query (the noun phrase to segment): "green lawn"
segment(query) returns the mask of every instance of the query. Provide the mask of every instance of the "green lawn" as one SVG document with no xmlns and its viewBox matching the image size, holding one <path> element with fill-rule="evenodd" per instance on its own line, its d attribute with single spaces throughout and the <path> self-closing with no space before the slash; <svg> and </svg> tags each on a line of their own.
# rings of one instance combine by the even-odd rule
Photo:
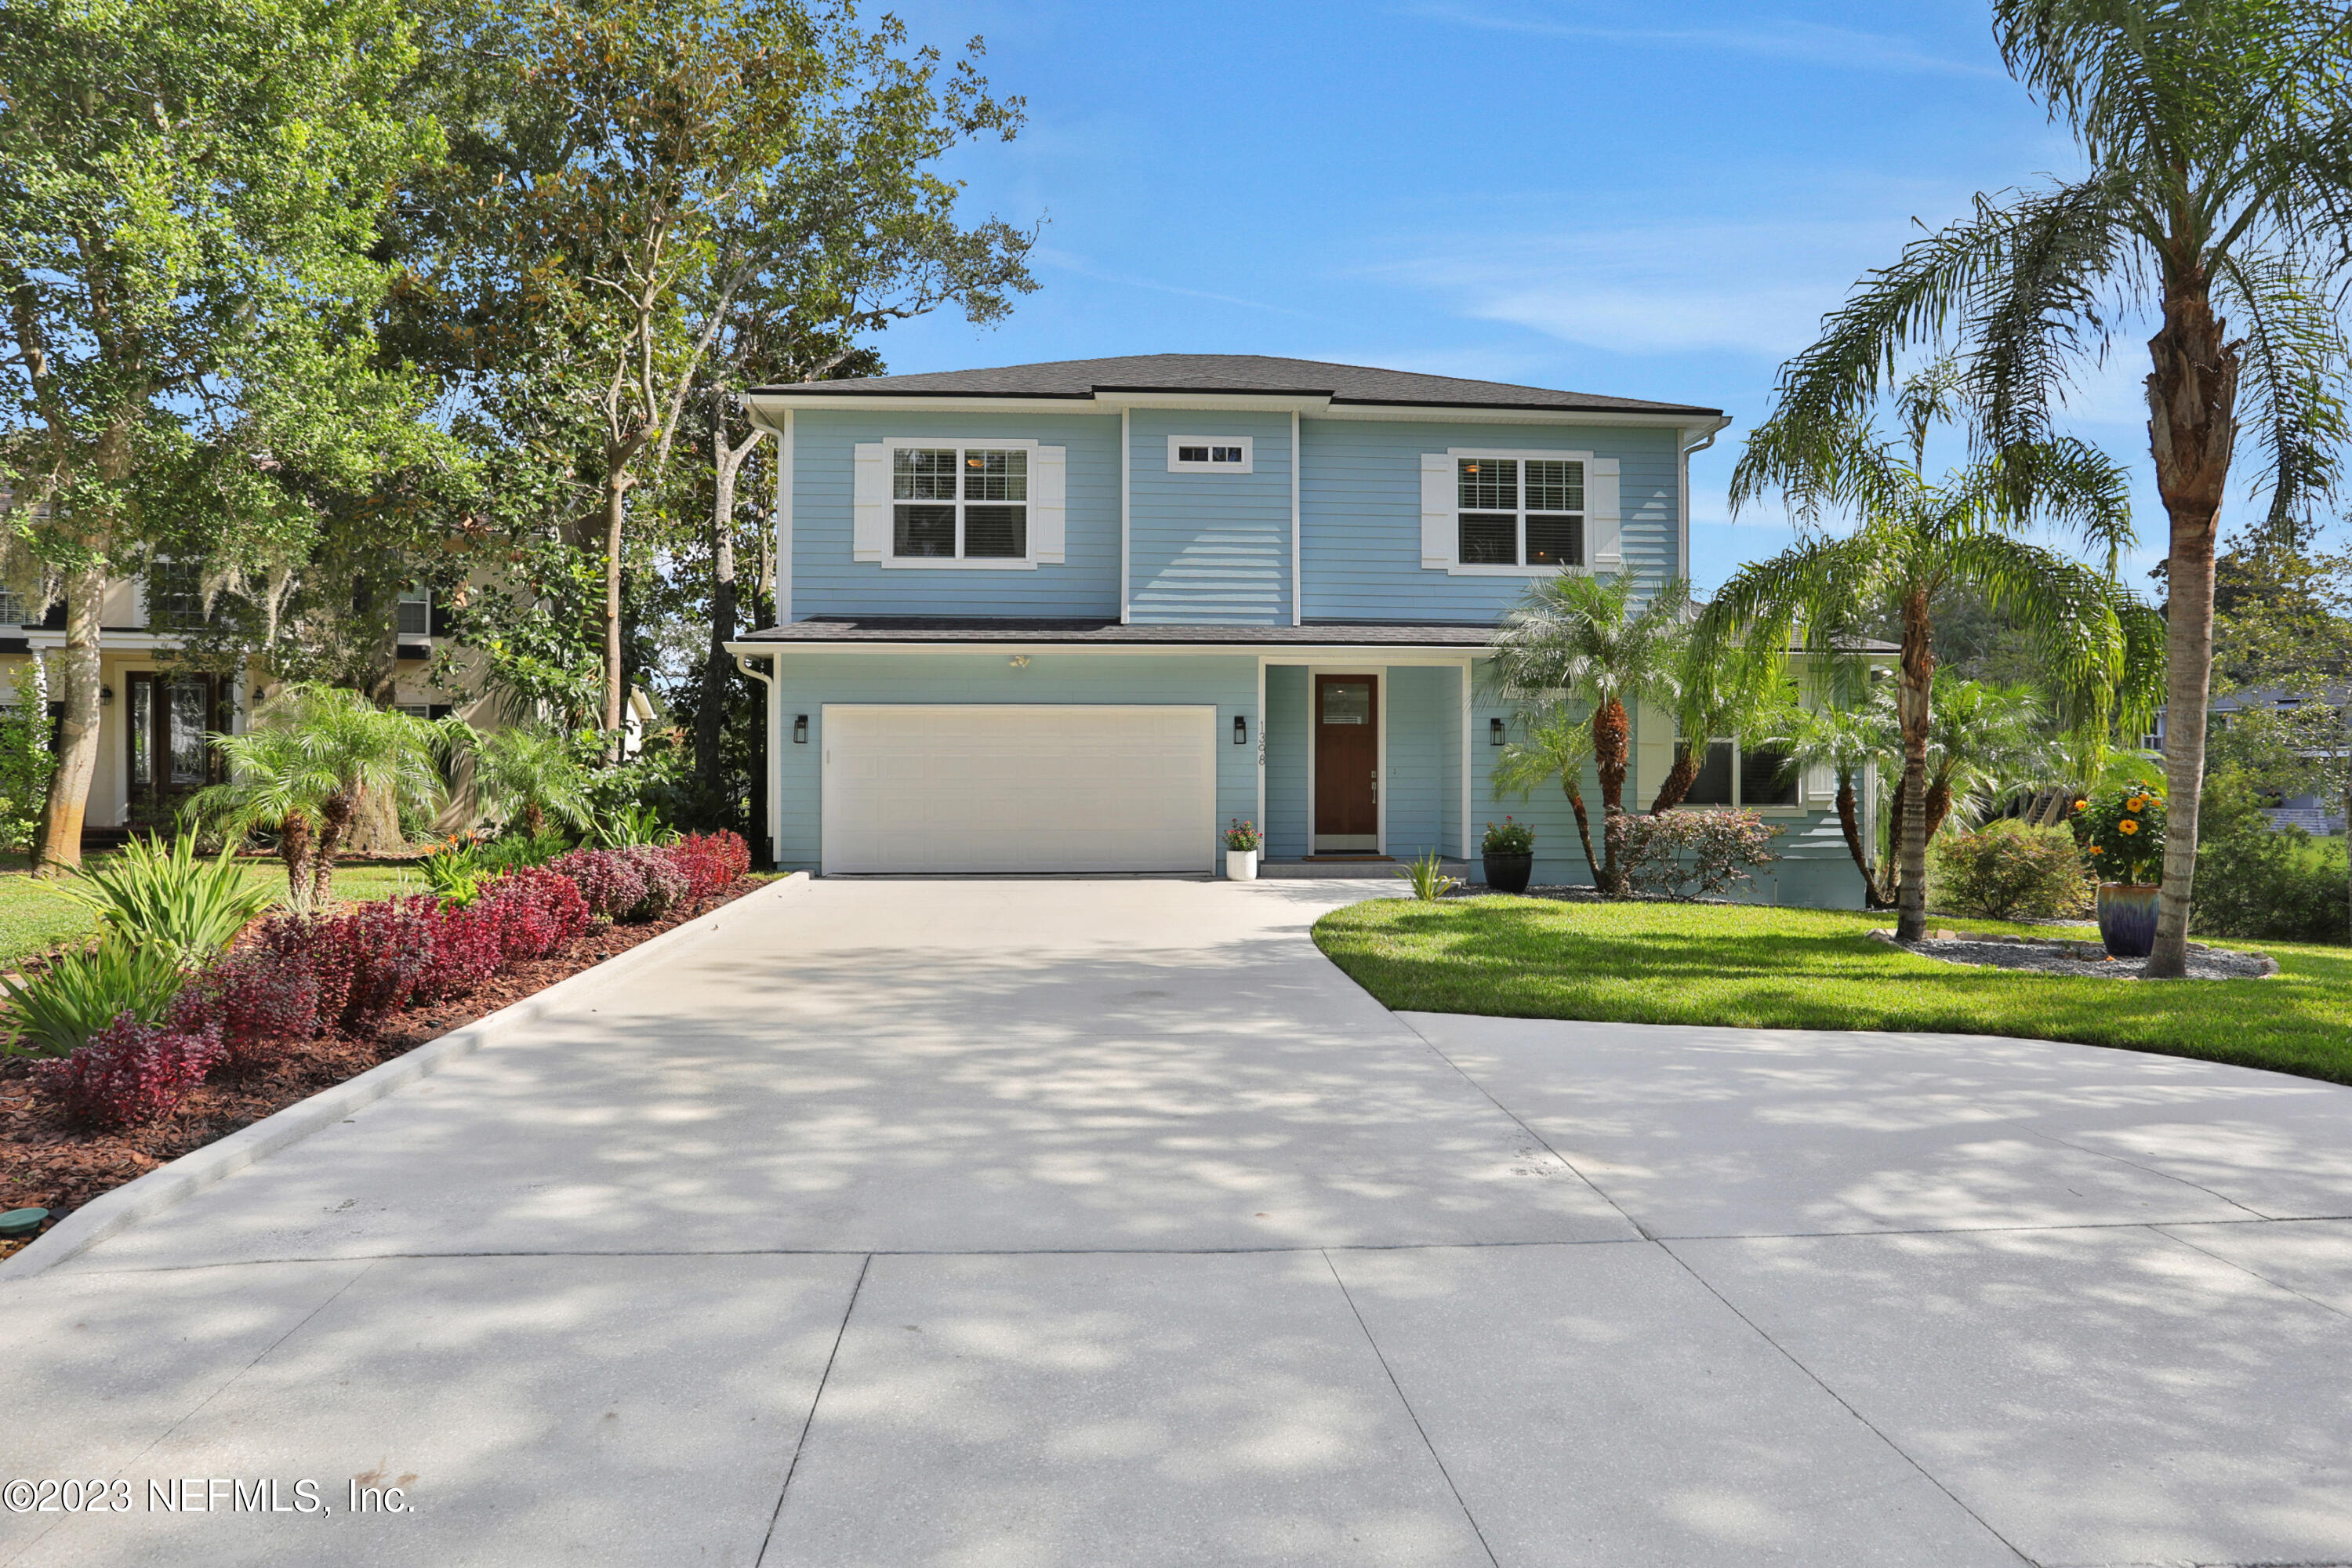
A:
<svg viewBox="0 0 2352 1568">
<path fill-rule="evenodd" d="M 27 960 L 84 940 L 95 930 L 88 912 L 49 883 L 36 879 L 21 868 L 0 869 L 0 968 L 14 969 Z M 362 865 L 338 869 L 332 884 L 337 900 L 354 900 L 381 898 L 404 890 L 423 890 L 421 872 L 395 866 Z M 246 874 L 266 881 L 282 896 L 285 885 L 284 868 L 276 861 L 246 862 Z M 103 858 L 92 856 L 93 866 Z"/>
<path fill-rule="evenodd" d="M 2068 1040 L 2223 1061 L 2352 1084 L 2352 950 L 2297 943 L 2228 943 L 2272 953 L 2283 973 L 2267 980 L 2145 984 L 1955 966 L 1867 940 L 1865 931 L 1892 925 L 1891 915 L 1759 907 L 1649 903 L 1581 904 L 1490 895 L 1435 903 L 1381 899 L 1328 914 L 1313 931 L 1320 948 L 1384 1005 L 1395 1009 L 1641 1023 L 1976 1033 Z M 2033 928 L 1937 918 L 1936 927 L 2031 933 Z"/>
</svg>

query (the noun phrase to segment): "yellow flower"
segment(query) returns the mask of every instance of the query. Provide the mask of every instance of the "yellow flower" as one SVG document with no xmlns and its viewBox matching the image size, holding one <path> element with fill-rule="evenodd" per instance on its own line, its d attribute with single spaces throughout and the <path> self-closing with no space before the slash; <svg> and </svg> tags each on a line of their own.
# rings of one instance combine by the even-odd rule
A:
<svg viewBox="0 0 2352 1568">
<path fill-rule="evenodd" d="M 2080 811 L 2087 808 L 2087 799 L 2078 798 L 2074 802 L 2074 809 Z"/>
<path fill-rule="evenodd" d="M 2118 831 L 2126 835 L 2136 834 L 2139 829 L 2140 825 L 2136 822 L 2128 820 L 2125 820 L 2118 823 Z"/>
<path fill-rule="evenodd" d="M 2099 846 L 2095 845 L 2090 847 L 2089 852 L 2094 855 L 2104 854 L 2104 847 Z"/>
<path fill-rule="evenodd" d="M 2126 800 L 2126 806 L 2127 810 L 2136 813 L 2141 810 L 2145 803 L 2144 797 L 2135 796 Z"/>
</svg>

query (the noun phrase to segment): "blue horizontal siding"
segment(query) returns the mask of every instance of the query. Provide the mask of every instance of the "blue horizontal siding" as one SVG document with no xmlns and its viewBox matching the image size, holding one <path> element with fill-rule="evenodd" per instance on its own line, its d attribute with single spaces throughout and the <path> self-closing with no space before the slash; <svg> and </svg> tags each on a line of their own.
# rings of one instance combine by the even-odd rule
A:
<svg viewBox="0 0 2352 1568">
<path fill-rule="evenodd" d="M 1519 600 L 1530 580 L 1517 577 L 1455 576 L 1421 565 L 1421 456 L 1454 447 L 1585 451 L 1620 460 L 1622 550 L 1630 571 L 1660 579 L 1676 571 L 1676 433 L 1669 429 L 1310 419 L 1301 422 L 1302 610 L 1307 620 L 1491 622 Z"/>
<path fill-rule="evenodd" d="M 1287 415 L 1138 408 L 1129 415 L 1129 619 L 1136 624 L 1289 624 L 1291 551 L 1290 423 Z M 1254 441 L 1252 473 L 1170 472 L 1167 442 L 1171 436 L 1246 437 Z"/>
<path fill-rule="evenodd" d="M 822 615 L 900 615 L 1115 617 L 1118 608 L 1119 524 L 1118 423 L 1117 416 L 945 411 L 939 414 L 805 410 L 796 413 L 793 495 L 793 618 Z M 1024 437 L 1066 447 L 1066 562 L 1030 569 L 922 569 L 856 562 L 853 556 L 853 462 L 856 444 L 907 437 L 950 442 Z"/>
<path fill-rule="evenodd" d="M 1304 666 L 1268 666 L 1265 676 L 1266 710 L 1263 734 L 1266 749 L 1266 856 L 1273 859 L 1297 859 L 1309 853 L 1307 747 L 1310 737 L 1308 673 Z"/>
</svg>

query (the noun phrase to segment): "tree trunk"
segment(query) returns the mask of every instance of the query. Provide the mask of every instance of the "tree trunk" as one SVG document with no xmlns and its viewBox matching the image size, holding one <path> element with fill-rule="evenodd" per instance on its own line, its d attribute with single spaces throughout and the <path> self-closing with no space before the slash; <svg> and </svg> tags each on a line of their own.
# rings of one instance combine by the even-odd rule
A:
<svg viewBox="0 0 2352 1568">
<path fill-rule="evenodd" d="M 58 752 L 37 837 L 34 859 L 36 875 L 53 878 L 81 865 L 80 845 L 89 794 L 100 746 L 100 615 L 106 579 L 102 568 L 69 573 L 64 587 L 67 612 L 65 641 L 52 664 L 64 712 Z"/>
<path fill-rule="evenodd" d="M 2146 978 L 2184 978 L 2198 837 L 2212 652 L 2217 517 L 2226 487 L 2235 433 L 2234 405 L 2239 366 L 2237 346 L 2224 342 L 2224 325 L 2211 312 L 2207 277 L 2200 268 L 2167 271 L 2164 324 L 2149 343 L 2153 371 L 2147 381 L 2151 447 L 2169 525 L 2165 760 L 2168 824 L 2157 931 L 2143 973 Z"/>
<path fill-rule="evenodd" d="M 312 842 L 311 825 L 307 814 L 293 811 L 280 821 L 278 852 L 287 868 L 289 905 L 299 910 L 309 908 L 308 882 L 310 868 L 309 863 Z"/>
<path fill-rule="evenodd" d="M 1677 746 L 1675 760 L 1649 809 L 1652 815 L 1663 813 L 1681 804 L 1694 783 L 1700 767 L 1705 748 L 1685 743 Z"/>
<path fill-rule="evenodd" d="M 1897 829 L 1898 889 L 1896 939 L 1907 942 L 1923 940 L 1926 931 L 1927 758 L 1929 740 L 1932 681 L 1936 660 L 1932 651 L 1932 626 L 1926 590 L 1915 589 L 1904 600 L 1898 709 L 1905 763 Z"/>
<path fill-rule="evenodd" d="M 1836 800 L 1836 809 L 1842 832 L 1852 858 L 1863 878 L 1866 908 L 1883 907 L 1875 875 L 1862 838 L 1858 813 L 1858 803 L 1851 772 L 1840 771 Z"/>
<path fill-rule="evenodd" d="M 722 395 L 714 431 L 715 485 L 712 521 L 713 576 L 710 639 L 707 655 L 704 697 L 696 719 L 696 771 L 704 802 L 716 805 L 721 787 L 721 749 L 727 710 L 734 695 L 736 668 L 726 646 L 737 632 L 737 577 L 733 542 L 734 510 L 738 477 L 762 434 L 757 428 L 740 448 L 730 444 L 726 423 L 727 395 Z"/>
<path fill-rule="evenodd" d="M 603 615 L 604 683 L 603 720 L 610 760 L 618 762 L 625 752 L 623 728 L 625 712 L 625 691 L 622 657 L 622 559 L 624 522 L 628 478 L 625 465 L 615 464 L 608 468 L 605 490 L 604 532 L 605 576 Z"/>
<path fill-rule="evenodd" d="M 1930 785 L 1927 793 L 1924 834 L 1925 840 L 1930 844 L 1949 815 L 1953 800 L 1953 792 L 1948 783 L 1940 779 Z"/>
<path fill-rule="evenodd" d="M 1603 862 L 1600 869 L 1600 890 L 1608 898 L 1622 896 L 1622 859 L 1625 836 L 1623 794 L 1628 770 L 1631 726 L 1623 704 L 1612 698 L 1597 707 L 1592 719 L 1594 757 L 1601 792 L 1604 826 Z"/>
<path fill-rule="evenodd" d="M 1572 808 L 1584 854 L 1597 890 L 1601 889 L 1601 866 L 1595 855 L 1590 830 L 1588 812 L 1580 789 L 1571 775 L 1563 774 L 1563 790 Z"/>
<path fill-rule="evenodd" d="M 313 855 L 312 908 L 322 911 L 329 900 L 336 858 L 357 803 L 352 793 L 339 791 L 325 797 L 321 804 L 322 825 L 315 841 Z"/>
<path fill-rule="evenodd" d="M 390 795 L 379 790 L 364 790 L 359 794 L 341 847 L 342 852 L 363 854 L 399 853 L 407 847 L 406 837 L 401 829 L 397 804 Z"/>
</svg>

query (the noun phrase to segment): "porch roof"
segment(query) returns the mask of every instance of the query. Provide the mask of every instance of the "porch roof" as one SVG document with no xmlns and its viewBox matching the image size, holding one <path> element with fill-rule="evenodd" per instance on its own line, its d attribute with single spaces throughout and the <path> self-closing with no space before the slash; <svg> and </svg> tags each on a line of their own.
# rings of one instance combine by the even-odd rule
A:
<svg viewBox="0 0 2352 1568">
<path fill-rule="evenodd" d="M 1311 622 L 1297 626 L 1246 624 L 1122 624 L 1114 619 L 901 616 L 819 616 L 746 633 L 739 642 L 1022 643 L 1025 644 L 1350 646 L 1476 648 L 1487 645 L 1494 628 L 1486 623 L 1418 624 Z"/>
</svg>

